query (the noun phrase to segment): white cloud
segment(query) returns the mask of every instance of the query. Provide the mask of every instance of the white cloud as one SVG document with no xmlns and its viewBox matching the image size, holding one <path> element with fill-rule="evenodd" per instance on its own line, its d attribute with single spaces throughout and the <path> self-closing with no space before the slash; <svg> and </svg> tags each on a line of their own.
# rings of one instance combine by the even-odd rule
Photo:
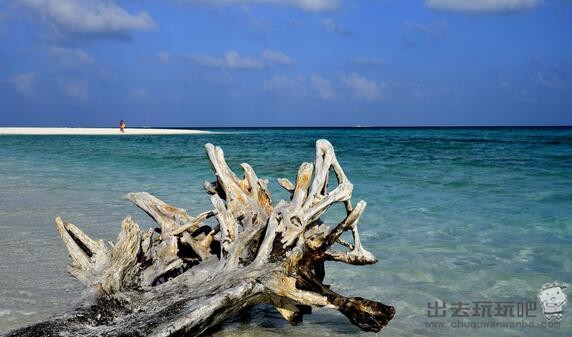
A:
<svg viewBox="0 0 572 337">
<path fill-rule="evenodd" d="M 290 65 L 294 64 L 294 60 L 287 55 L 283 53 L 278 51 L 264 50 L 261 54 L 262 59 L 266 62 L 265 63 L 271 66 L 278 65 Z"/>
<path fill-rule="evenodd" d="M 542 0 L 426 0 L 425 5 L 430 8 L 445 10 L 471 12 L 509 12 L 525 10 L 534 8 L 542 2 Z"/>
<path fill-rule="evenodd" d="M 377 82 L 368 79 L 356 73 L 351 73 L 349 74 L 345 74 L 340 77 L 340 81 L 348 87 L 349 87 L 355 97 L 359 99 L 370 100 L 375 100 L 380 98 L 380 87 Z"/>
<path fill-rule="evenodd" d="M 322 20 L 322 27 L 327 31 L 336 33 L 344 35 L 348 35 L 351 33 L 345 29 L 338 24 L 336 20 L 331 18 L 327 18 Z"/>
<path fill-rule="evenodd" d="M 317 93 L 320 98 L 325 99 L 333 99 L 335 96 L 335 92 L 332 86 L 331 82 L 323 78 L 316 74 L 312 74 L 310 78 L 310 81 L 314 89 Z"/>
<path fill-rule="evenodd" d="M 13 86 L 14 88 L 22 94 L 29 96 L 33 96 L 35 93 L 34 88 L 34 84 L 37 76 L 33 73 L 29 72 L 30 73 L 24 73 L 13 76 L 8 80 Z"/>
<path fill-rule="evenodd" d="M 68 96 L 77 99 L 84 100 L 88 98 L 87 87 L 88 85 L 86 80 L 70 80 L 63 82 L 62 87 L 63 93 Z"/>
<path fill-rule="evenodd" d="M 233 50 L 230 50 L 221 57 L 217 57 L 206 55 L 199 55 L 193 54 L 187 55 L 187 57 L 191 63 L 210 68 L 226 68 L 236 70 L 246 70 L 259 69 L 264 67 L 264 64 L 261 60 L 242 56 L 237 52 Z"/>
<path fill-rule="evenodd" d="M 110 0 L 18 0 L 18 3 L 24 8 L 36 14 L 45 21 L 49 28 L 65 33 L 85 35 L 125 34 L 129 31 L 134 30 L 141 30 L 145 31 L 152 30 L 156 27 L 156 24 L 146 11 L 141 11 L 135 14 L 130 13 Z"/>
<path fill-rule="evenodd" d="M 49 50 L 50 54 L 56 58 L 61 65 L 69 67 L 72 67 L 94 63 L 93 57 L 84 51 L 79 49 L 60 47 L 56 46 L 52 46 Z"/>
<path fill-rule="evenodd" d="M 207 55 L 193 54 L 189 54 L 185 57 L 192 63 L 207 68 L 213 68 L 237 70 L 253 70 L 282 65 L 289 65 L 295 62 L 285 54 L 280 52 L 267 50 L 263 51 L 260 58 L 257 58 L 242 56 L 234 50 L 230 50 L 220 57 Z"/>
<path fill-rule="evenodd" d="M 213 5 L 228 4 L 244 5 L 255 4 L 280 5 L 285 6 L 296 7 L 302 10 L 310 12 L 330 11 L 338 8 L 339 4 L 339 0 L 182 0 L 185 2 L 191 4 L 209 4 Z"/>
<path fill-rule="evenodd" d="M 375 57 L 369 57 L 363 56 L 365 57 L 357 57 L 353 59 L 354 63 L 359 65 L 370 66 L 383 65 L 384 63 L 383 59 Z"/>
<path fill-rule="evenodd" d="M 129 91 L 129 96 L 134 99 L 144 99 L 148 98 L 148 94 L 146 90 L 141 88 L 137 88 Z"/>
<path fill-rule="evenodd" d="M 157 54 L 155 58 L 156 62 L 160 64 L 172 64 L 173 62 L 172 57 L 170 53 L 165 51 L 164 51 L 157 53 Z"/>
</svg>

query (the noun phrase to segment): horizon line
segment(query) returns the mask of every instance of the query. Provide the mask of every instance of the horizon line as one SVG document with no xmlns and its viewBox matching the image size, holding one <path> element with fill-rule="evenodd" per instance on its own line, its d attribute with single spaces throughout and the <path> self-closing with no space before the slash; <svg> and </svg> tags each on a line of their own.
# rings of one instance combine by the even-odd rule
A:
<svg viewBox="0 0 572 337">
<path fill-rule="evenodd" d="M 571 128 L 572 124 L 557 124 L 513 125 L 506 124 L 504 125 L 393 125 L 389 126 L 377 125 L 351 125 L 329 126 L 297 126 L 293 125 L 283 126 L 199 126 L 131 126 L 126 129 L 296 129 L 356 129 L 378 129 L 421 128 Z M 0 128 L 87 128 L 119 128 L 116 126 L 6 126 L 0 125 Z"/>
</svg>

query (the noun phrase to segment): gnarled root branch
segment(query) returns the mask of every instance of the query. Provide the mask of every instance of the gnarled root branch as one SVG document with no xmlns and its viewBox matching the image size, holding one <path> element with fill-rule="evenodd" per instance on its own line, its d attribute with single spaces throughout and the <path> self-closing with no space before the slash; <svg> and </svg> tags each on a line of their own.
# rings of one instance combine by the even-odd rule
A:
<svg viewBox="0 0 572 337">
<path fill-rule="evenodd" d="M 184 334 L 198 335 L 242 309 L 258 303 L 273 304 L 286 320 L 294 324 L 300 323 L 304 315 L 311 313 L 312 305 L 338 310 L 364 331 L 379 331 L 394 317 L 394 307 L 359 297 L 344 297 L 323 284 L 325 261 L 336 261 L 357 265 L 376 264 L 376 258 L 362 246 L 357 225 L 366 205 L 363 200 L 352 206 L 351 197 L 353 187 L 337 160 L 331 144 L 323 139 L 316 142 L 316 158 L 314 163 L 304 163 L 300 166 L 295 184 L 286 179 L 279 179 L 279 184 L 292 194 L 289 200 L 273 205 L 267 181 L 259 178 L 248 164 L 242 164 L 244 178 L 238 178 L 227 165 L 221 148 L 206 144 L 206 152 L 216 177 L 214 182 L 205 182 L 205 188 L 210 195 L 213 209 L 193 217 L 183 209 L 174 207 L 145 192 L 128 194 L 128 199 L 154 219 L 159 228 L 143 231 L 129 218 L 124 219 L 116 244 L 93 240 L 71 223 L 56 219 L 56 226 L 72 260 L 69 267 L 70 273 L 90 288 L 91 300 L 73 311 L 56 317 L 51 320 L 12 332 L 10 336 L 82 335 L 89 336 L 172 336 Z M 346 217 L 334 226 L 323 223 L 320 218 L 334 203 L 344 203 Z M 338 184 L 328 192 L 328 179 L 331 171 L 335 174 Z M 346 231 L 352 232 L 353 244 L 342 240 L 341 236 Z M 338 243 L 348 251 L 332 250 L 334 243 Z M 208 218 L 215 218 L 217 225 L 205 223 Z"/>
</svg>

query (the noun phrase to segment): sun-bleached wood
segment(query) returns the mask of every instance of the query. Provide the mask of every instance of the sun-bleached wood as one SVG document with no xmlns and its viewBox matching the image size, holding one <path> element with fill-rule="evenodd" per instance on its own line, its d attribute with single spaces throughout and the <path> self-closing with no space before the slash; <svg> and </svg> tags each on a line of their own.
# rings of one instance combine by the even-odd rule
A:
<svg viewBox="0 0 572 337">
<path fill-rule="evenodd" d="M 128 217 L 122 223 L 121 230 L 115 243 L 93 240 L 74 225 L 57 218 L 56 225 L 71 258 L 69 272 L 87 286 L 85 301 L 75 309 L 46 321 L 11 332 L 7 336 L 164 336 L 201 335 L 230 316 L 257 304 L 271 304 L 292 324 L 300 323 L 304 315 L 311 313 L 311 306 L 335 309 L 343 314 L 354 324 L 366 331 L 378 331 L 394 317 L 394 307 L 359 297 L 345 297 L 324 284 L 324 261 L 337 261 L 355 265 L 376 264 L 376 258 L 362 246 L 357 225 L 366 205 L 365 200 L 352 205 L 351 198 L 353 187 L 337 160 L 332 145 L 325 139 L 316 142 L 316 157 L 314 163 L 303 163 L 299 168 L 295 184 L 284 178 L 277 182 L 291 194 L 290 200 L 273 203 L 268 187 L 268 181 L 258 178 L 250 165 L 242 164 L 245 178 L 239 179 L 228 166 L 222 148 L 207 144 L 206 152 L 216 178 L 215 182 L 205 182 L 204 186 L 211 199 L 213 209 L 192 217 L 186 210 L 172 206 L 146 192 L 130 193 L 128 199 L 148 214 L 160 227 L 144 231 Z M 335 225 L 324 224 L 320 218 L 334 203 L 343 203 L 347 216 Z M 338 184 L 328 192 L 330 170 L 336 176 Z M 342 240 L 341 235 L 347 231 L 352 232 L 353 244 Z M 335 242 L 347 251 L 333 250 Z"/>
</svg>

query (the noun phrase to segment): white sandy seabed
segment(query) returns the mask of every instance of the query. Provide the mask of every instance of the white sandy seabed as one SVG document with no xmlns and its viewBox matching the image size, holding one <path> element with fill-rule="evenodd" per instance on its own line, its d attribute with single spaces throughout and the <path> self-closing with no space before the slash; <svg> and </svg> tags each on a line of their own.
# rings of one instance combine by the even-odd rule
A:
<svg viewBox="0 0 572 337">
<path fill-rule="evenodd" d="M 0 135 L 166 135 L 189 134 L 206 134 L 212 132 L 201 130 L 169 129 L 155 129 L 133 128 L 126 128 L 124 133 L 117 128 L 45 128 L 23 127 L 7 127 L 5 128 L 0 128 Z"/>
</svg>

